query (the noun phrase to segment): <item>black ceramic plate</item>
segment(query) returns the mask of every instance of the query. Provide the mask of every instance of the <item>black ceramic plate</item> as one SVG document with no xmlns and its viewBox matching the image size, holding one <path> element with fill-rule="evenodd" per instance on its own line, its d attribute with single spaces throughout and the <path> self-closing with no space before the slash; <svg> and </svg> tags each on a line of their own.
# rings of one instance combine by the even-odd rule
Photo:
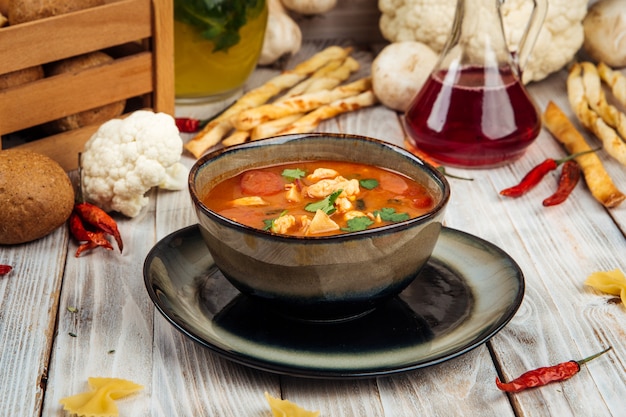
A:
<svg viewBox="0 0 626 417">
<path fill-rule="evenodd" d="M 487 341 L 508 323 L 518 309 L 524 295 L 524 280 L 520 269 L 513 259 L 496 246 L 477 237 L 452 229 L 444 228 L 431 258 L 418 279 L 396 298 L 392 299 L 364 317 L 341 323 L 314 323 L 298 321 L 277 314 L 238 292 L 217 270 L 196 225 L 174 232 L 157 243 L 145 259 L 144 280 L 149 294 L 158 309 L 176 328 L 192 339 L 228 359 L 262 370 L 296 376 L 322 378 L 353 378 L 386 375 L 430 366 L 461 355 Z"/>
</svg>

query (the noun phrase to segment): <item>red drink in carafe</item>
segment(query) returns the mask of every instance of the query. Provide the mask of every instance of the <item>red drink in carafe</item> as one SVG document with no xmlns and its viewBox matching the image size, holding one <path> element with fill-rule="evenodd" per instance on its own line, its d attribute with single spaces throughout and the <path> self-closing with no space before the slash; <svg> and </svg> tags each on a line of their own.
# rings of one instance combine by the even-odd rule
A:
<svg viewBox="0 0 626 417">
<path fill-rule="evenodd" d="M 405 125 L 409 139 L 416 147 L 441 163 L 450 166 L 483 168 L 503 165 L 520 157 L 526 149 L 538 136 L 541 126 L 540 116 L 534 103 L 519 81 L 509 70 L 490 69 L 470 67 L 453 73 L 446 70 L 433 73 L 422 88 L 407 111 L 405 117 Z"/>
</svg>

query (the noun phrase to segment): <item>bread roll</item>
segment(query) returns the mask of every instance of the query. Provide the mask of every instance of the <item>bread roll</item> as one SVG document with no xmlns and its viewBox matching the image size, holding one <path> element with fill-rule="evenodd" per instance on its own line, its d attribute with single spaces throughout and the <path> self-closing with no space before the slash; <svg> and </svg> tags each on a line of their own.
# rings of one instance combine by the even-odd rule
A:
<svg viewBox="0 0 626 417">
<path fill-rule="evenodd" d="M 8 19 L 10 25 L 14 25 L 31 21 L 45 18 L 101 5 L 106 2 L 103 0 L 17 0 L 8 1 L 7 8 Z"/>
<path fill-rule="evenodd" d="M 0 150 L 0 244 L 17 244 L 31 241 L 45 236 L 64 224 L 71 214 L 74 203 L 74 190 L 68 175 L 58 163 L 46 156 L 31 151 L 15 149 Z"/>
<path fill-rule="evenodd" d="M 88 110 L 59 119 L 46 124 L 46 129 L 52 134 L 71 130 L 94 124 L 101 124 L 105 122 L 118 117 L 123 113 L 126 101 L 123 100 L 96 108 Z M 94 52 L 69 58 L 55 62 L 46 67 L 46 75 L 51 76 L 74 72 L 108 63 L 114 59 L 101 51 Z"/>
</svg>

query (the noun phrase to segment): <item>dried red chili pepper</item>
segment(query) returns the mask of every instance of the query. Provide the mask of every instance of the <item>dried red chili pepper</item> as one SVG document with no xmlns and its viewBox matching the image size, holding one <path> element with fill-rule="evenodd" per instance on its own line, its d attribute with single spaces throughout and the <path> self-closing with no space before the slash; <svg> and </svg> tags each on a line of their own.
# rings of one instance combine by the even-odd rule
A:
<svg viewBox="0 0 626 417">
<path fill-rule="evenodd" d="M 175 122 L 177 127 L 181 133 L 192 133 L 197 132 L 200 128 L 201 122 L 199 119 L 184 117 L 176 117 Z"/>
<path fill-rule="evenodd" d="M 9 265 L 0 264 L 0 276 L 8 274 L 12 269 L 13 268 Z"/>
<path fill-rule="evenodd" d="M 529 371 L 523 374 L 517 378 L 507 383 L 502 383 L 498 377 L 496 377 L 496 385 L 500 390 L 512 393 L 535 387 L 539 387 L 554 382 L 558 382 L 566 380 L 572 377 L 580 371 L 581 365 L 594 359 L 612 349 L 610 346 L 606 349 L 589 357 L 577 361 L 573 360 L 548 367 L 544 367 Z"/>
<path fill-rule="evenodd" d="M 103 247 L 108 250 L 112 250 L 113 248 L 111 244 L 106 237 L 105 233 L 102 231 L 90 231 L 85 228 L 81 218 L 73 211 L 69 220 L 70 230 L 73 236 L 78 242 L 86 242 L 81 244 L 74 255 L 78 258 L 84 251 L 99 247 Z"/>
<path fill-rule="evenodd" d="M 579 156 L 588 153 L 595 152 L 599 149 L 595 149 L 586 151 L 579 152 L 558 160 L 552 159 L 546 159 L 540 164 L 536 166 L 524 176 L 520 183 L 516 185 L 500 191 L 500 195 L 511 197 L 520 197 L 536 186 L 549 172 L 556 169 L 560 165 Z"/>
<path fill-rule="evenodd" d="M 116 223 L 114 219 L 109 216 L 104 210 L 90 203 L 85 202 L 74 205 L 75 212 L 80 216 L 82 220 L 90 224 L 100 230 L 114 237 L 121 253 L 123 249 L 123 242 Z"/>
<path fill-rule="evenodd" d="M 557 205 L 565 201 L 571 193 L 579 181 L 581 176 L 581 171 L 580 167 L 576 161 L 572 160 L 564 162 L 558 182 L 558 187 L 554 194 L 543 200 L 543 206 L 550 206 Z"/>
</svg>

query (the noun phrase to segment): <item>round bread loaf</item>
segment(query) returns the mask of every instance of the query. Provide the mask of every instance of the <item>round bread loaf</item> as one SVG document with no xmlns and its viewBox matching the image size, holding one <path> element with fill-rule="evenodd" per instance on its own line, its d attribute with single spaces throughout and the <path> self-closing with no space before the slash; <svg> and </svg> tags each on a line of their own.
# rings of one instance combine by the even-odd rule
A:
<svg viewBox="0 0 626 417">
<path fill-rule="evenodd" d="M 15 149 L 0 150 L 0 244 L 17 244 L 31 241 L 45 236 L 64 224 L 71 214 L 74 203 L 74 190 L 71 182 L 67 174 L 57 162 L 46 156 L 31 151 Z"/>
</svg>

